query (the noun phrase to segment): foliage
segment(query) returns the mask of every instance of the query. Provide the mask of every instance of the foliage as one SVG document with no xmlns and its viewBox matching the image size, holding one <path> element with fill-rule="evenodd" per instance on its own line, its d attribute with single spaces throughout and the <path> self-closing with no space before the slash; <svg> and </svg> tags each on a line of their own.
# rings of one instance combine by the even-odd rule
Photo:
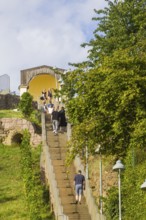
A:
<svg viewBox="0 0 146 220">
<path fill-rule="evenodd" d="M 108 194 L 105 200 L 105 197 L 103 200 L 105 204 L 105 207 L 104 207 L 107 220 L 114 220 L 118 219 L 118 203 L 119 205 L 118 196 L 118 189 L 116 187 L 112 187 L 108 192 Z"/>
<path fill-rule="evenodd" d="M 41 112 L 37 110 L 33 110 L 33 111 L 30 117 L 30 121 L 36 124 L 37 125 L 41 126 Z"/>
<path fill-rule="evenodd" d="M 69 120 L 72 125 L 72 140 L 69 148 L 76 154 L 80 152 L 80 149 L 85 148 L 85 141 L 91 153 L 94 151 L 97 143 L 101 143 L 103 153 L 107 154 L 111 153 L 120 156 L 125 156 L 127 149 L 131 146 L 139 144 L 142 148 L 146 143 L 145 123 L 146 111 L 146 85 L 146 43 L 145 39 L 146 33 L 146 6 L 144 0 L 139 1 L 135 0 L 115 1 L 111 1 L 107 0 L 109 6 L 102 10 L 95 11 L 97 16 L 93 20 L 98 21 L 96 30 L 94 32 L 94 38 L 81 46 L 90 46 L 88 60 L 82 63 L 74 65 L 76 69 L 61 76 L 64 82 L 61 93 L 66 97 L 65 103 Z"/>
<path fill-rule="evenodd" d="M 19 108 L 24 116 L 24 117 L 29 118 L 33 110 L 32 102 L 33 100 L 32 94 L 31 96 L 29 92 L 26 92 L 22 94 L 19 104 Z"/>
<path fill-rule="evenodd" d="M 21 154 L 22 174 L 26 198 L 28 206 L 30 217 L 31 220 L 47 220 L 52 219 L 51 212 L 49 214 L 49 203 L 48 199 L 46 204 L 46 197 L 44 193 L 46 189 L 41 183 L 40 176 L 39 164 L 40 150 L 37 154 L 36 153 L 34 158 L 33 154 L 36 152 L 31 150 L 30 141 L 30 135 L 27 130 L 24 130 L 23 137 L 21 145 Z"/>
<path fill-rule="evenodd" d="M 67 162 L 69 162 L 78 154 L 82 155 L 87 145 L 88 151 L 91 155 L 95 151 L 97 144 L 101 145 L 102 153 L 106 155 L 113 154 L 118 158 L 125 159 L 125 170 L 122 175 L 122 209 L 123 219 L 128 220 L 145 219 L 146 213 L 145 214 L 146 194 L 140 190 L 140 186 L 143 182 L 146 175 L 145 170 L 145 163 L 146 159 L 144 155 L 144 151 L 146 144 L 146 95 L 146 39 L 146 5 L 145 0 L 126 0 L 122 1 L 116 0 L 113 1 L 107 0 L 108 6 L 102 10 L 95 10 L 96 16 L 92 19 L 97 22 L 97 27 L 94 32 L 94 38 L 87 43 L 82 44 L 83 47 L 89 46 L 89 51 L 87 61 L 73 65 L 75 69 L 61 76 L 64 82 L 61 93 L 66 97 L 65 102 L 68 119 L 72 126 L 72 134 L 69 144 L 69 152 Z M 115 188 L 111 188 L 105 201 L 105 212 L 108 220 L 118 219 L 118 192 Z"/>
<path fill-rule="evenodd" d="M 8 146 L 0 144 L 0 219 L 3 220 L 15 219 L 28 220 L 29 218 L 27 207 L 25 199 L 25 196 L 23 188 L 23 182 L 21 177 L 21 173 L 20 160 L 21 162 L 20 150 L 19 146 L 14 145 L 12 146 Z"/>
<path fill-rule="evenodd" d="M 146 153 L 143 149 L 135 148 L 137 149 L 132 148 L 128 150 L 127 155 L 124 161 L 125 169 L 121 174 L 121 197 L 122 219 L 125 220 L 135 220 L 139 219 L 144 220 L 146 215 L 146 192 L 141 190 L 140 185 L 144 182 L 146 174 L 146 168 L 145 170 L 146 162 Z M 118 218 L 118 185 L 117 187 L 113 186 L 108 192 L 108 196 L 104 199 L 104 207 L 106 216 L 108 220 L 113 220 Z"/>
<path fill-rule="evenodd" d="M 69 144 L 69 162 L 78 154 L 82 155 L 87 145 L 89 153 L 93 153 L 98 143 L 101 144 L 103 154 L 114 154 L 118 158 L 125 159 L 125 170 L 122 174 L 122 209 L 123 219 L 128 220 L 145 219 L 146 213 L 146 193 L 141 191 L 140 186 L 143 182 L 146 175 L 145 163 L 146 130 L 146 61 L 146 5 L 145 0 L 126 0 L 122 1 L 116 0 L 107 0 L 108 6 L 102 10 L 95 10 L 96 16 L 92 19 L 97 22 L 97 27 L 94 32 L 94 38 L 87 43 L 82 44 L 83 47 L 89 46 L 89 51 L 87 61 L 73 65 L 75 69 L 61 76 L 64 82 L 61 93 L 66 97 L 65 102 L 68 119 L 72 126 L 72 135 Z M 105 212 L 108 219 L 118 219 L 118 193 L 115 188 L 111 188 L 105 201 Z"/>
<path fill-rule="evenodd" d="M 122 190 L 122 194 L 123 194 L 122 198 L 123 204 L 123 219 L 135 220 L 139 219 L 144 220 L 146 215 L 146 192 L 142 191 L 140 187 L 143 182 L 144 182 L 146 175 L 146 168 L 145 170 L 146 162 L 146 152 L 142 149 L 137 148 L 135 149 L 130 149 L 125 160 L 126 168 L 124 172 L 124 177 L 122 181 L 122 186 L 123 184 Z"/>
</svg>

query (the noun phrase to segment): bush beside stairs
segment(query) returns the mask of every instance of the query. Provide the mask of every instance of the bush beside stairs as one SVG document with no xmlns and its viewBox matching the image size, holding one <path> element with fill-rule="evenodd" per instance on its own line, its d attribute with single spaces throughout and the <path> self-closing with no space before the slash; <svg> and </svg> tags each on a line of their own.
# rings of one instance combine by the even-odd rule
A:
<svg viewBox="0 0 146 220">
<path fill-rule="evenodd" d="M 84 195 L 82 198 L 82 203 L 80 204 L 75 204 L 75 198 L 73 182 L 74 176 L 76 171 L 74 165 L 71 165 L 68 169 L 65 165 L 66 145 L 67 140 L 67 136 L 66 132 L 62 133 L 60 132 L 56 135 L 53 133 L 52 126 L 50 118 L 50 115 L 46 115 L 46 133 L 47 143 L 49 147 L 49 151 L 52 163 L 55 176 L 57 182 L 57 186 L 59 190 L 59 194 L 63 208 L 63 213 L 67 216 L 69 220 L 91 220 L 91 218 L 89 214 L 87 204 L 86 206 L 86 201 Z"/>
</svg>

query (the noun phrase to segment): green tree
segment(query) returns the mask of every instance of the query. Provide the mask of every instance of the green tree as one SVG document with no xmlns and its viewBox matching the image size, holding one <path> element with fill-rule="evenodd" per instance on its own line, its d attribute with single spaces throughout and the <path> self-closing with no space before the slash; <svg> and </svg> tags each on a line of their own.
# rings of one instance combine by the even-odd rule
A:
<svg viewBox="0 0 146 220">
<path fill-rule="evenodd" d="M 77 64 L 73 64 L 75 70 L 67 73 L 63 76 L 64 84 L 62 92 L 67 96 L 66 103 L 68 119 L 72 125 L 72 136 L 69 145 L 69 155 L 71 159 L 78 154 L 84 152 L 85 146 L 88 146 L 88 150 L 92 153 L 97 143 L 101 144 L 103 153 L 108 153 L 116 154 L 118 158 L 121 157 L 125 158 L 125 170 L 122 175 L 122 211 L 123 219 L 135 220 L 140 219 L 144 220 L 146 215 L 145 210 L 146 198 L 146 193 L 141 191 L 140 186 L 143 182 L 145 178 L 145 164 L 144 149 L 146 145 L 146 77 L 146 4 L 145 0 L 128 0 L 120 1 L 116 0 L 112 1 L 107 0 L 108 6 L 102 10 L 95 10 L 96 16 L 93 20 L 97 21 L 97 27 L 94 33 L 94 38 L 81 46 L 89 46 L 89 53 L 87 61 Z M 118 208 L 117 204 L 118 192 L 111 189 L 105 202 L 106 213 L 108 219 L 117 219 L 118 213 Z"/>
<path fill-rule="evenodd" d="M 19 104 L 19 108 L 21 111 L 24 117 L 29 118 L 32 113 L 33 109 L 32 102 L 33 102 L 33 98 L 30 94 L 29 92 L 26 92 L 22 94 Z"/>
<path fill-rule="evenodd" d="M 97 27 L 94 33 L 94 39 L 91 39 L 90 42 L 82 45 L 84 47 L 89 45 L 89 53 L 88 60 L 82 63 L 72 65 L 76 67 L 74 71 L 69 72 L 62 76 L 64 81 L 63 92 L 66 96 L 66 104 L 69 120 L 73 125 L 72 139 L 70 143 L 72 151 L 76 154 L 82 151 L 85 146 L 85 140 L 90 152 L 94 151 L 96 143 L 101 143 L 103 152 L 116 154 L 120 156 L 125 156 L 128 147 L 139 143 L 139 147 L 143 147 L 146 140 L 146 135 L 144 126 L 146 114 L 146 85 L 146 43 L 145 39 L 146 33 L 146 7 L 145 0 L 130 0 L 120 1 L 116 0 L 112 1 L 107 0 L 109 6 L 100 11 L 95 10 L 96 16 L 93 20 L 97 21 Z"/>
</svg>

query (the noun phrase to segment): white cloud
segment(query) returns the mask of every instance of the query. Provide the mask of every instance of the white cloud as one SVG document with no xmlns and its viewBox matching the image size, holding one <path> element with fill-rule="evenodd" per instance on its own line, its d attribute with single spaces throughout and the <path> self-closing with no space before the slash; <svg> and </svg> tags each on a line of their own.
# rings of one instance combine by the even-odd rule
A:
<svg viewBox="0 0 146 220">
<path fill-rule="evenodd" d="M 87 42 L 87 40 L 92 38 L 92 33 L 95 28 L 95 23 L 90 19 L 95 15 L 93 9 L 102 9 L 105 5 L 105 0 L 52 0 L 11 0 L 13 1 L 6 0 L 4 1 L 0 0 L 0 24 L 1 28 L 0 41 L 0 58 L 1 62 L 0 67 L 0 75 L 7 74 L 10 76 L 11 86 L 11 90 L 18 90 L 18 86 L 20 85 L 20 70 L 42 65 L 50 65 L 62 68 L 68 68 L 68 62 L 79 62 L 85 60 L 88 52 L 80 46 L 83 42 Z"/>
</svg>

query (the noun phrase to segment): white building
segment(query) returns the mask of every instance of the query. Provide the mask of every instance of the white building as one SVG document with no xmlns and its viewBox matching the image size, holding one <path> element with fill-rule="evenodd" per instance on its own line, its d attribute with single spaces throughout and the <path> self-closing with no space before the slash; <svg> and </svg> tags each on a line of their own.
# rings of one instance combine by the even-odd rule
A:
<svg viewBox="0 0 146 220">
<path fill-rule="evenodd" d="M 10 77 L 6 74 L 2 75 L 0 77 L 0 94 L 5 94 L 10 92 Z"/>
</svg>

